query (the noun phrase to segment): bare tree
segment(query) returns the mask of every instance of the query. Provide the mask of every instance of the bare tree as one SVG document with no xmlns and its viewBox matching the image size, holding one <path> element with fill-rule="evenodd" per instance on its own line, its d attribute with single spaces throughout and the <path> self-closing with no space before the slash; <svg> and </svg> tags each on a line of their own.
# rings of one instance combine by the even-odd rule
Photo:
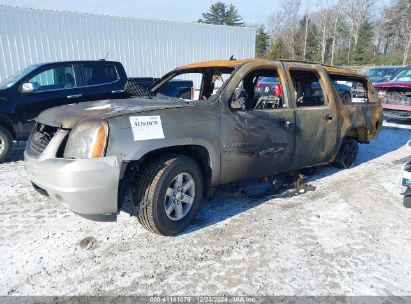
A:
<svg viewBox="0 0 411 304">
<path fill-rule="evenodd" d="M 319 31 L 317 39 L 319 43 L 321 51 L 321 62 L 325 62 L 326 58 L 327 48 L 331 40 L 333 42 L 332 57 L 332 61 L 334 56 L 335 46 L 335 42 L 338 19 L 338 12 L 335 6 L 335 2 L 331 0 L 326 0 L 321 3 L 317 12 L 314 16 L 314 20 Z"/>
<path fill-rule="evenodd" d="M 335 14 L 334 26 L 333 31 L 332 43 L 331 58 L 331 65 L 335 64 L 334 63 L 335 49 L 337 37 L 338 32 L 337 29 L 338 24 L 339 20 L 339 15 L 337 11 Z"/>
<path fill-rule="evenodd" d="M 408 57 L 409 52 L 411 45 L 411 29 L 409 32 L 409 36 L 407 44 L 405 45 L 403 57 L 403 65 L 406 65 Z"/>
<path fill-rule="evenodd" d="M 353 45 L 354 51 L 358 41 L 360 28 L 363 23 L 370 15 L 371 10 L 377 0 L 340 0 L 339 6 L 349 22 L 351 38 L 353 41 Z M 351 50 L 351 41 L 349 44 L 349 54 Z"/>
<path fill-rule="evenodd" d="M 303 56 L 303 60 L 306 60 L 307 41 L 308 37 L 308 30 L 309 20 L 307 12 L 305 14 L 305 22 L 304 39 Z"/>
<path fill-rule="evenodd" d="M 284 21 L 284 26 L 287 30 L 285 34 L 284 32 L 283 39 L 285 43 L 289 53 L 294 60 L 295 58 L 295 39 L 296 33 L 298 29 L 299 23 L 299 13 L 301 6 L 301 0 L 282 0 L 281 11 L 281 17 Z"/>
<path fill-rule="evenodd" d="M 395 0 L 390 7 L 385 9 L 382 19 L 378 21 L 377 33 L 383 37 L 378 39 L 384 39 L 385 44 L 383 53 L 385 54 L 389 52 L 403 58 L 402 59 L 403 66 L 407 63 L 411 44 L 411 4 L 410 0 Z M 376 47 L 379 47 L 378 43 Z"/>
</svg>

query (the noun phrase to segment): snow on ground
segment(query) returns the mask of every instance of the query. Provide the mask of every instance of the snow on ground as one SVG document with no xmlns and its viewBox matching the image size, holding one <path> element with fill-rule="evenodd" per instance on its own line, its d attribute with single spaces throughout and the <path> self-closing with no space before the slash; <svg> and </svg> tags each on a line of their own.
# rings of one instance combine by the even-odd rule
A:
<svg viewBox="0 0 411 304">
<path fill-rule="evenodd" d="M 35 193 L 32 189 L 24 171 L 21 152 L 14 156 L 14 161 L 0 165 L 0 295 L 218 295 L 411 295 L 411 209 L 404 209 L 399 193 L 393 196 L 394 185 L 402 165 L 410 156 L 404 147 L 407 140 L 411 138 L 411 126 L 386 123 L 378 140 L 368 145 L 362 145 L 356 166 L 349 170 L 339 170 L 331 166 L 319 168 L 308 178 L 308 182 L 316 187 L 315 191 L 291 198 L 262 199 L 250 199 L 231 187 L 221 187 L 211 201 L 206 201 L 194 224 L 177 237 L 161 237 L 145 231 L 128 213 L 122 211 L 116 223 L 95 223 L 75 215 L 62 206 L 51 202 Z M 245 186 L 258 189 L 258 182 L 250 182 Z"/>
</svg>

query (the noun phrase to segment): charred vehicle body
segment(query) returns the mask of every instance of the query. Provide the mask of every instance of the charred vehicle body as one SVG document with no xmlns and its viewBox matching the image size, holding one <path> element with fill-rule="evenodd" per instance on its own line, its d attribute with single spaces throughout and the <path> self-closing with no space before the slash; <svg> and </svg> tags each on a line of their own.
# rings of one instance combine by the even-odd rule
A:
<svg viewBox="0 0 411 304">
<path fill-rule="evenodd" d="M 377 137 L 382 121 L 382 108 L 377 95 L 368 79 L 350 70 L 309 63 L 250 59 L 243 60 L 203 62 L 180 67 L 167 74 L 154 85 L 147 97 L 81 103 L 49 109 L 41 114 L 27 144 L 25 155 L 25 169 L 35 189 L 83 216 L 94 219 L 114 219 L 121 209 L 125 194 L 130 190 L 137 218 L 145 228 L 162 235 L 175 235 L 187 226 L 196 215 L 203 197 L 208 195 L 211 188 L 220 185 L 333 162 L 344 168 L 350 168 L 356 160 L 359 143 L 367 143 Z M 193 74 L 197 77 L 198 97 L 193 99 L 169 98 L 157 93 L 161 88 L 174 78 Z M 362 102 L 343 102 L 334 85 L 334 81 L 344 81 L 364 86 Z M 280 96 L 255 96 L 256 84 L 261 77 L 278 78 L 282 89 Z M 313 83 L 318 83 L 320 88 L 312 89 Z"/>
</svg>

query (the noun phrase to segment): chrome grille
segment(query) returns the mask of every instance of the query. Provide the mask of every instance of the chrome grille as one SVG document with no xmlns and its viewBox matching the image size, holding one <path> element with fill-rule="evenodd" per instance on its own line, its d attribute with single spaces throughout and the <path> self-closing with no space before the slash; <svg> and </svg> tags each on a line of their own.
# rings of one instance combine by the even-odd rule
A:
<svg viewBox="0 0 411 304">
<path fill-rule="evenodd" d="M 28 151 L 31 155 L 35 157 L 39 157 L 47 147 L 51 140 L 54 136 L 58 129 L 54 127 L 48 126 L 41 124 L 37 124 L 35 127 L 31 136 L 31 140 L 28 144 Z"/>
</svg>

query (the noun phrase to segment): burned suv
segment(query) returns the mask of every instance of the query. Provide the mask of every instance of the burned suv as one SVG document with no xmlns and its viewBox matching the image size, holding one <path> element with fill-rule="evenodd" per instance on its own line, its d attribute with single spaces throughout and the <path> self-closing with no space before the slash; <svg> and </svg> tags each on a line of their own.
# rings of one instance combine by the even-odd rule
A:
<svg viewBox="0 0 411 304">
<path fill-rule="evenodd" d="M 139 222 L 147 229 L 163 235 L 175 235 L 184 229 L 195 217 L 203 197 L 215 186 L 333 162 L 344 168 L 352 167 L 358 153 L 358 143 L 366 143 L 376 138 L 382 124 L 382 107 L 368 78 L 350 70 L 316 64 L 286 61 L 249 60 L 215 61 L 192 64 L 180 67 L 167 74 L 151 87 L 147 95 L 135 98 L 106 100 L 67 105 L 50 109 L 40 114 L 25 151 L 25 167 L 35 189 L 51 198 L 68 206 L 72 211 L 92 219 L 114 219 L 121 209 L 126 193 L 130 193 Z M 186 78 L 193 75 L 195 89 L 190 99 L 170 98 L 158 93 L 162 86 L 176 78 Z M 255 96 L 256 86 L 263 77 L 278 78 L 281 94 Z M 343 101 L 334 85 L 340 83 L 355 87 L 361 86 L 363 93 L 348 101 Z"/>
</svg>

